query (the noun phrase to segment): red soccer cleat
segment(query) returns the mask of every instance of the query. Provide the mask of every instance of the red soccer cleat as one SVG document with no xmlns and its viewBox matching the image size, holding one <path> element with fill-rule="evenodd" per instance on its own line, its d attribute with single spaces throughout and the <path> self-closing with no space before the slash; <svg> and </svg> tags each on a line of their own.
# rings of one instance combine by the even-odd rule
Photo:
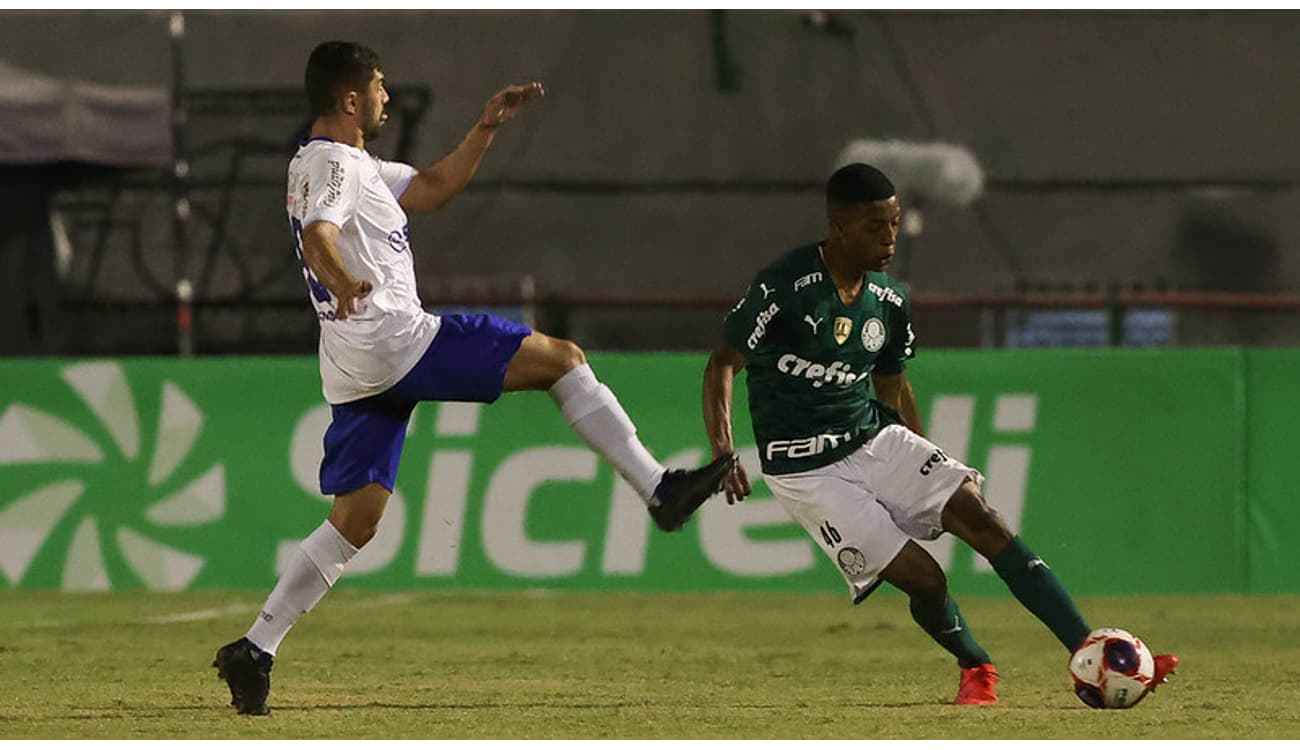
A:
<svg viewBox="0 0 1300 750">
<path fill-rule="evenodd" d="M 1172 654 L 1162 654 L 1153 656 L 1154 664 L 1154 671 L 1151 683 L 1133 705 L 1139 703 L 1155 691 L 1157 687 L 1168 681 L 1169 676 L 1173 674 L 1179 665 L 1179 658 Z"/>
<path fill-rule="evenodd" d="M 993 664 L 984 664 L 961 670 L 961 679 L 958 693 L 954 705 L 985 705 L 998 703 L 996 688 L 998 680 L 998 674 Z"/>
<path fill-rule="evenodd" d="M 1148 692 L 1154 691 L 1160 685 L 1168 681 L 1170 675 L 1174 674 L 1179 664 L 1179 659 L 1176 655 L 1170 654 L 1154 655 L 1154 674 L 1151 686 L 1148 688 Z"/>
</svg>

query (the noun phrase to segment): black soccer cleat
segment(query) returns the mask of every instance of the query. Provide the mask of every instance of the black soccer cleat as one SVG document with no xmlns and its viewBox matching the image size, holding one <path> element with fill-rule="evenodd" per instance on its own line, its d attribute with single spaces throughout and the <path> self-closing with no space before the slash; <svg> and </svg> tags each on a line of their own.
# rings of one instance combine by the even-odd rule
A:
<svg viewBox="0 0 1300 750">
<path fill-rule="evenodd" d="M 224 646 L 217 651 L 212 665 L 218 669 L 218 676 L 227 682 L 231 692 L 231 704 L 239 714 L 258 715 L 269 715 L 270 711 L 266 703 L 270 688 L 270 675 L 274 657 L 256 648 L 246 637 Z"/>
<path fill-rule="evenodd" d="M 685 522 L 707 499 L 721 490 L 728 475 L 732 472 L 737 459 L 734 453 L 727 453 L 706 466 L 691 470 L 667 470 L 653 493 L 652 504 L 648 506 L 649 513 L 659 528 L 666 532 L 678 531 Z"/>
</svg>

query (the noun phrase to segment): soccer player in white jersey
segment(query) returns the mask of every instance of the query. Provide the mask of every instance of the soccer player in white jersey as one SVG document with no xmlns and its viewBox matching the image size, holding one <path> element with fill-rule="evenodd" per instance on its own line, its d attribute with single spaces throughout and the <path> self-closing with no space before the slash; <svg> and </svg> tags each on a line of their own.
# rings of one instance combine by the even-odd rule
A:
<svg viewBox="0 0 1300 750">
<path fill-rule="evenodd" d="M 423 309 L 417 294 L 406 212 L 436 210 L 457 195 L 471 179 L 500 126 L 544 93 L 540 82 L 506 87 L 492 96 L 462 142 L 443 159 L 423 169 L 377 159 L 364 149 L 386 122 L 384 76 L 376 52 L 351 42 L 325 42 L 316 47 L 308 59 L 305 84 L 315 122 L 288 168 L 287 208 L 298 257 L 320 324 L 319 356 L 324 396 L 333 409 L 320 471 L 321 493 L 336 496 L 328 518 L 300 544 L 246 636 L 218 650 L 214 665 L 231 690 L 231 704 L 242 714 L 266 715 L 273 657 L 292 624 L 324 596 L 359 549 L 373 537 L 394 484 L 409 415 L 418 401 L 494 402 L 504 391 L 547 390 L 572 428 L 639 492 L 658 527 L 673 532 L 710 496 L 719 490 L 735 459 L 730 453 L 696 470 L 666 470 L 638 440 L 635 427 L 613 393 L 597 379 L 578 346 L 491 315 L 432 315 Z"/>
</svg>

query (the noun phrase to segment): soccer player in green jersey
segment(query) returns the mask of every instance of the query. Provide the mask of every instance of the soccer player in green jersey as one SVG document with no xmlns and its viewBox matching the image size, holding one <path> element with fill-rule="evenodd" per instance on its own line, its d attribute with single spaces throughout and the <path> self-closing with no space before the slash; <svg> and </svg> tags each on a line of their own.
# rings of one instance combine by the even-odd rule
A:
<svg viewBox="0 0 1300 750">
<path fill-rule="evenodd" d="M 733 380 L 742 369 L 748 370 L 749 407 L 764 479 L 775 496 L 840 568 L 856 605 L 885 581 L 909 595 L 912 619 L 955 658 L 962 672 L 956 704 L 996 704 L 997 672 L 950 596 L 942 567 L 916 542 L 952 532 L 987 559 L 1018 600 L 1073 653 L 1091 630 L 1053 571 L 1013 532 L 981 495 L 982 474 L 950 457 L 924 437 L 915 397 L 904 370 L 915 351 L 907 291 L 885 272 L 892 262 L 901 213 L 893 184 L 881 171 L 861 163 L 838 169 L 827 184 L 828 234 L 824 241 L 796 248 L 758 272 L 745 297 L 726 317 L 723 342 L 713 352 L 704 373 L 703 418 L 715 456 L 734 452 L 731 419 Z M 729 504 L 741 500 L 752 491 L 744 467 L 738 464 L 725 485 Z M 1157 655 L 1154 685 L 1164 682 L 1177 665 L 1176 656 Z"/>
</svg>

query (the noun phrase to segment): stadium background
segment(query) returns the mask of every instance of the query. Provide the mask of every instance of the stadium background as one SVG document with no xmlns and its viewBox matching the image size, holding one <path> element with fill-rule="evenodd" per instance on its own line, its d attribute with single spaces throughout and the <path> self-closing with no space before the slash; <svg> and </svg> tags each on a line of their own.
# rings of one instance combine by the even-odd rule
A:
<svg viewBox="0 0 1300 750">
<path fill-rule="evenodd" d="M 707 447 L 697 413 L 700 371 L 726 312 L 764 261 L 823 232 L 821 186 L 847 144 L 863 139 L 966 146 L 984 172 L 981 197 L 963 206 L 917 192 L 903 197 L 913 217 L 898 269 L 913 289 L 921 353 L 910 371 L 930 434 L 989 475 L 990 495 L 1081 596 L 1300 593 L 1288 448 L 1300 439 L 1294 379 L 1300 344 L 1300 153 L 1290 146 L 1300 106 L 1292 79 L 1300 20 L 1294 13 L 582 12 L 184 12 L 0 12 L 0 202 L 0 562 L 5 588 L 73 591 L 209 589 L 259 595 L 273 584 L 282 550 L 317 524 L 326 506 L 311 485 L 323 421 L 314 353 L 315 328 L 280 207 L 284 165 L 304 116 L 298 93 L 306 53 L 323 38 L 357 39 L 378 49 L 395 90 L 394 119 L 374 150 L 425 165 L 454 146 L 491 92 L 507 82 L 544 81 L 548 96 L 503 130 L 470 189 L 440 213 L 411 219 L 422 296 L 433 309 L 490 309 L 577 339 L 627 406 L 650 447 L 676 464 L 693 464 Z M 762 489 L 746 507 L 709 506 L 682 536 L 653 534 L 628 490 L 571 435 L 544 396 L 518 395 L 486 409 L 421 405 L 392 508 L 377 539 L 339 585 L 366 590 L 692 592 L 842 592 L 838 574 Z M 93 107 L 66 103 L 86 94 L 95 102 L 130 103 L 139 128 L 102 138 L 92 156 L 78 139 Z M 996 577 L 963 550 L 936 545 L 957 593 L 1006 597 Z M 50 107 L 49 127 L 31 128 L 33 102 Z M 753 451 L 739 392 L 736 435 Z"/>
<path fill-rule="evenodd" d="M 175 56 L 168 12 L 7 13 L 1 30 L 7 62 L 45 75 L 112 85 L 154 87 L 164 108 L 174 94 L 187 107 L 181 142 L 194 209 L 180 256 L 173 235 L 168 122 L 158 119 L 161 147 L 145 153 L 161 170 L 117 174 L 11 165 L 4 263 L 24 271 L 5 275 L 0 352 L 26 354 L 168 354 L 177 350 L 172 298 L 177 274 L 194 278 L 198 306 L 197 352 L 312 352 L 313 321 L 302 313 L 297 273 L 268 247 L 284 236 L 279 202 L 285 154 L 303 117 L 299 90 L 305 53 L 321 38 L 362 38 L 380 50 L 394 85 L 418 88 L 429 104 L 413 124 L 408 157 L 423 164 L 454 147 L 490 93 L 506 81 L 543 80 L 549 96 L 499 140 L 470 190 L 442 212 L 413 219 L 412 232 L 427 250 L 417 268 L 426 299 L 490 294 L 525 298 L 530 277 L 538 322 L 596 349 L 706 349 L 713 344 L 717 314 L 736 299 L 760 262 L 823 231 L 819 191 L 838 154 L 853 139 L 937 140 L 969 147 L 985 173 L 984 197 L 964 208 L 930 199 L 922 208 L 923 232 L 909 242 L 899 266 L 922 299 L 917 314 L 926 347 L 999 345 L 1017 322 L 1002 311 L 1025 293 L 1084 293 L 1091 310 L 1122 293 L 1170 291 L 1293 292 L 1300 283 L 1300 261 L 1290 252 L 1300 234 L 1297 156 L 1287 127 L 1300 105 L 1281 71 L 1293 60 L 1297 16 L 1289 13 L 831 13 L 822 28 L 792 12 L 266 13 L 189 11 Z M 1298 344 L 1293 299 L 1227 309 L 1179 308 L 1173 339 L 1185 345 Z M 13 234 L 39 213 L 39 185 L 67 186 L 56 203 L 72 246 L 63 277 L 48 255 L 24 256 Z M 384 156 L 399 150 L 400 116 L 374 146 Z M 985 308 L 962 301 L 971 295 L 996 298 Z M 180 90 L 173 93 L 174 56 L 180 60 Z"/>
</svg>

